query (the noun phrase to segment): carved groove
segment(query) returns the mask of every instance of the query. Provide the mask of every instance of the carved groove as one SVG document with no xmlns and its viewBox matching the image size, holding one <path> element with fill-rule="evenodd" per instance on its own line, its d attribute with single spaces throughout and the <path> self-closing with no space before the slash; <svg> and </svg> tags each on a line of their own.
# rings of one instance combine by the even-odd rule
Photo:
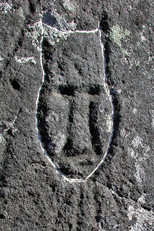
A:
<svg viewBox="0 0 154 231">
<path fill-rule="evenodd" d="M 71 85 L 65 86 L 60 85 L 59 87 L 59 91 L 62 95 L 73 96 L 74 96 L 74 95 L 76 88 L 75 86 L 69 86 Z"/>
<path fill-rule="evenodd" d="M 92 102 L 90 102 L 89 107 L 89 126 L 91 135 L 92 145 L 97 155 L 101 155 L 101 146 L 100 135 L 97 123 L 98 121 L 98 107 L 96 103 Z"/>
</svg>

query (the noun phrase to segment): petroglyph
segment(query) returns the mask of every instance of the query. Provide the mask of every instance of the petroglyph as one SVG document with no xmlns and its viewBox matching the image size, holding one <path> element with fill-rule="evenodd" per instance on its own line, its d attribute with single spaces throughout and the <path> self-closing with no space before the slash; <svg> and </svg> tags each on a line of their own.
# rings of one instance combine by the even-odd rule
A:
<svg viewBox="0 0 154 231">
<path fill-rule="evenodd" d="M 58 31 L 53 37 L 48 39 L 47 34 L 44 30 L 51 30 L 49 34 L 53 33 L 53 28 L 42 24 L 42 37 L 40 51 L 40 59 L 42 70 L 42 83 L 39 89 L 36 104 L 36 120 L 38 136 L 41 147 L 47 158 L 54 167 L 64 178 L 70 182 L 82 182 L 88 180 L 104 161 L 109 149 L 112 140 L 113 132 L 113 126 L 114 108 L 108 86 L 106 82 L 105 67 L 104 47 L 101 40 L 101 32 L 99 28 L 89 31 Z"/>
</svg>

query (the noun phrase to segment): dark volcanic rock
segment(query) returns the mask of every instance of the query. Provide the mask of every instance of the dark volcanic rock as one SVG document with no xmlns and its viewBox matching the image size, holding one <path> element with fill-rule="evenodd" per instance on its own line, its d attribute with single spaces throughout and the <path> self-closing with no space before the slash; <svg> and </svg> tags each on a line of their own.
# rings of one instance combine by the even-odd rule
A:
<svg viewBox="0 0 154 231">
<path fill-rule="evenodd" d="M 153 157 L 152 153 L 153 143 L 152 137 L 153 121 L 152 94 L 153 54 L 153 14 L 153 6 L 151 0 L 139 1 L 100 1 L 59 0 L 55 1 L 8 0 L 0 2 L 0 100 L 0 179 L 1 191 L 0 224 L 1 230 L 21 231 L 32 230 L 60 231 L 64 230 L 129 231 L 151 231 L 153 227 Z M 103 163 L 97 170 L 93 171 L 104 156 Z"/>
<path fill-rule="evenodd" d="M 110 96 L 106 88 L 104 68 L 101 44 L 99 32 L 92 32 L 88 34 L 81 31 L 72 34 L 68 34 L 66 40 L 62 40 L 53 45 L 51 47 L 47 41 L 43 42 L 43 65 L 45 73 L 45 79 L 40 93 L 38 111 L 38 127 L 44 147 L 47 151 L 48 155 L 59 170 L 69 177 L 75 177 L 80 176 L 85 179 L 96 167 L 100 162 L 106 152 L 112 131 L 112 102 L 110 102 Z"/>
</svg>

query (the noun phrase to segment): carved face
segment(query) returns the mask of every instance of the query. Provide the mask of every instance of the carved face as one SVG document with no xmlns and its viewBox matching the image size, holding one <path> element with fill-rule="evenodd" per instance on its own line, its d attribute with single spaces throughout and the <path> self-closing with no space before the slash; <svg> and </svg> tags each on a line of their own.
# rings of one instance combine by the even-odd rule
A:
<svg viewBox="0 0 154 231">
<path fill-rule="evenodd" d="M 104 60 L 100 42 L 100 37 L 98 32 L 86 34 L 77 32 L 71 34 L 64 39 L 61 39 L 53 45 L 49 44 L 47 39 L 44 40 L 43 47 L 43 64 L 45 75 L 45 80 L 40 94 L 38 112 L 38 126 L 43 144 L 49 156 L 57 168 L 68 177 L 86 178 L 96 167 L 103 157 L 108 146 L 112 131 L 112 120 L 111 116 L 112 112 L 112 108 L 110 98 L 107 92 L 106 88 L 104 68 Z"/>
</svg>

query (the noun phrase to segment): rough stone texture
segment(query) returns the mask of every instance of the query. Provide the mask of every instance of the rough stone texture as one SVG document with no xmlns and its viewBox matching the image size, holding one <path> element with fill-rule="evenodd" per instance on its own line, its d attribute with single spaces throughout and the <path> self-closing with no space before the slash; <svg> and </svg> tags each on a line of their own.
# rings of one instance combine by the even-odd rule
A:
<svg viewBox="0 0 154 231">
<path fill-rule="evenodd" d="M 43 64 L 45 75 L 45 79 L 40 92 L 38 111 L 38 129 L 45 149 L 46 149 L 49 156 L 55 164 L 59 171 L 63 172 L 65 175 L 73 177 L 81 176 L 83 178 L 87 177 L 100 162 L 107 148 L 110 141 L 110 135 L 112 132 L 112 123 L 109 129 L 108 121 L 112 120 L 112 107 L 105 86 L 105 77 L 101 45 L 100 44 L 100 37 L 98 32 L 88 34 L 75 32 L 77 33 L 69 34 L 66 40 L 60 39 L 60 41 L 50 47 L 48 40 L 43 43 Z"/>
<path fill-rule="evenodd" d="M 1 18 L 0 23 L 0 145 L 0 155 L 1 203 L 0 220 L 1 230 L 21 231 L 32 230 L 60 230 L 133 231 L 152 231 L 154 226 L 153 203 L 153 157 L 152 153 L 153 143 L 152 136 L 154 108 L 152 108 L 153 36 L 153 3 L 149 0 L 119 1 L 115 0 L 109 1 L 76 0 L 38 1 L 8 0 L 10 1 L 0 1 Z M 91 165 L 82 168 L 74 161 L 80 161 L 86 153 L 81 153 L 86 147 L 93 157 L 94 166 L 103 156 L 105 147 L 107 147 L 111 131 L 100 134 L 100 130 L 105 128 L 107 122 L 106 115 L 110 115 L 112 106 L 108 96 L 104 89 L 105 85 L 109 87 L 114 109 L 113 126 L 114 130 L 111 143 L 106 158 L 101 167 L 95 171 L 87 181 L 79 182 L 70 182 L 55 169 L 51 161 L 60 169 L 62 173 L 71 177 L 83 178 L 92 171 Z M 102 57 L 100 45 L 97 32 L 92 34 L 76 33 L 68 34 L 63 32 L 79 30 L 89 31 L 99 28 L 104 46 L 104 57 Z M 51 153 L 44 153 L 42 147 L 47 148 L 51 141 Z M 67 146 L 68 150 L 64 150 L 65 139 L 71 139 L 71 144 Z M 63 132 L 58 141 L 53 140 L 58 131 Z M 52 117 L 56 122 L 56 116 L 56 112 L 61 119 L 61 123 L 53 122 Z M 106 77 L 106 83 L 99 75 L 102 71 Z M 42 84 L 43 69 L 45 74 L 45 78 Z M 101 154 L 97 156 L 97 146 Z M 84 127 L 80 132 L 78 126 Z M 100 104 L 103 108 L 103 112 L 100 111 Z M 39 138 L 43 143 L 41 148 Z M 102 62 L 106 59 L 106 65 Z M 62 74 L 65 78 L 59 78 Z"/>
</svg>

